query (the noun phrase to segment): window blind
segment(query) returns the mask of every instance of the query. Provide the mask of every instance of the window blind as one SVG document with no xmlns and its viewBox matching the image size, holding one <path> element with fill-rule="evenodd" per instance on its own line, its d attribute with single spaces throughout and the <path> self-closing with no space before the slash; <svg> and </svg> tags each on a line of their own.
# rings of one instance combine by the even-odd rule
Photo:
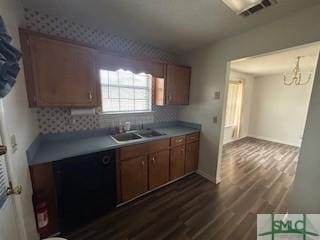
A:
<svg viewBox="0 0 320 240">
<path fill-rule="evenodd" d="M 109 113 L 134 112 L 142 112 L 151 111 L 151 88 L 152 76 L 148 74 L 143 73 L 135 74 L 129 71 L 120 70 L 118 71 L 114 71 L 100 70 L 100 74 L 102 97 L 102 108 L 103 112 Z"/>
<path fill-rule="evenodd" d="M 1 208 L 5 202 L 7 198 L 6 191 L 6 175 L 4 162 L 3 157 L 0 157 L 0 210 Z"/>
</svg>

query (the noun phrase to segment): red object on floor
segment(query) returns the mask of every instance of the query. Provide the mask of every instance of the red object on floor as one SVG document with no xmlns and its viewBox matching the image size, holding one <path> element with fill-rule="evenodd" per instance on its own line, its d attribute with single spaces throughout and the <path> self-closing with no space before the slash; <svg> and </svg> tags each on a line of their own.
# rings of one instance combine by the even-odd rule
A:
<svg viewBox="0 0 320 240">
<path fill-rule="evenodd" d="M 48 237 L 49 233 L 49 213 L 47 201 L 45 199 L 41 194 L 37 194 L 39 195 L 35 195 L 35 203 L 34 201 L 35 207 L 35 212 L 37 224 L 38 231 L 41 237 Z"/>
</svg>

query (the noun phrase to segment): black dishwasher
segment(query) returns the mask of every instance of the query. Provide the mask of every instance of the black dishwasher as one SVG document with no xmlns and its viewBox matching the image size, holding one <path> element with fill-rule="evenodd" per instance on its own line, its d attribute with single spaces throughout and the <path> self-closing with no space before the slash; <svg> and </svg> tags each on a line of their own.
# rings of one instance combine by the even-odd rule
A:
<svg viewBox="0 0 320 240">
<path fill-rule="evenodd" d="M 57 161 L 53 164 L 56 183 L 60 230 L 64 233 L 70 232 L 92 221 L 97 218 L 102 216 L 111 209 L 116 206 L 116 169 L 115 152 L 114 150 L 108 151 L 80 156 Z"/>
</svg>

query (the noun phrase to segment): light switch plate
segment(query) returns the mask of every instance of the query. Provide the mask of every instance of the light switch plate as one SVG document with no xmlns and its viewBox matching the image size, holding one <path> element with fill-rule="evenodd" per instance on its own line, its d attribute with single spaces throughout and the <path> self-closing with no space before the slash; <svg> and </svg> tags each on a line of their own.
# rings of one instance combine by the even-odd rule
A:
<svg viewBox="0 0 320 240">
<path fill-rule="evenodd" d="M 218 122 L 218 118 L 219 117 L 215 116 L 213 118 L 213 123 L 217 123 Z"/>
<path fill-rule="evenodd" d="M 216 91 L 214 94 L 214 98 L 215 100 L 219 100 L 221 96 L 221 95 L 220 91 Z"/>
<path fill-rule="evenodd" d="M 13 153 L 15 153 L 17 151 L 18 147 L 16 141 L 16 136 L 13 134 L 12 136 L 11 134 L 10 141 L 12 152 Z"/>
</svg>

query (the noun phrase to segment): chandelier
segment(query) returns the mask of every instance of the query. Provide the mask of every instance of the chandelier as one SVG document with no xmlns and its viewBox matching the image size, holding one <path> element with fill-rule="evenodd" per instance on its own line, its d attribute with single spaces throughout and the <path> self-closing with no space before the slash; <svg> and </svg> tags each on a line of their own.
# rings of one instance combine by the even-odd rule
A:
<svg viewBox="0 0 320 240">
<path fill-rule="evenodd" d="M 305 85 L 309 83 L 312 77 L 312 72 L 311 70 L 306 81 L 302 81 L 302 75 L 300 65 L 300 61 L 303 56 L 298 56 L 297 58 L 296 65 L 293 70 L 293 75 L 292 79 L 288 80 L 288 78 L 285 73 L 283 76 L 284 84 L 284 85 L 289 86 L 294 85 L 292 84 L 299 85 Z"/>
</svg>

